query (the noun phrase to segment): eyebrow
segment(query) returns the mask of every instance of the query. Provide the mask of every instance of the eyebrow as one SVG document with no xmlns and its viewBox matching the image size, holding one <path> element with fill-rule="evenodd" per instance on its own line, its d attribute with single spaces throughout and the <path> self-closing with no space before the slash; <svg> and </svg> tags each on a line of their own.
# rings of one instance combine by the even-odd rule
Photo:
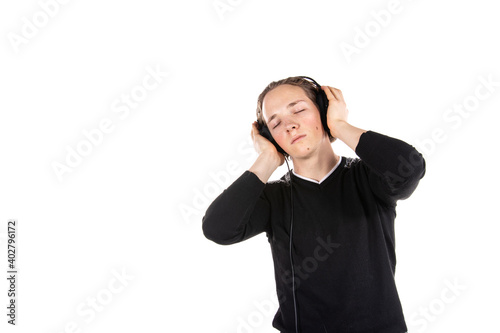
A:
<svg viewBox="0 0 500 333">
<path fill-rule="evenodd" d="M 302 102 L 305 100 L 297 100 L 292 102 L 287 105 L 287 109 L 291 108 L 300 102 Z M 274 114 L 269 118 L 268 123 L 270 123 L 277 115 L 276 113 Z"/>
</svg>

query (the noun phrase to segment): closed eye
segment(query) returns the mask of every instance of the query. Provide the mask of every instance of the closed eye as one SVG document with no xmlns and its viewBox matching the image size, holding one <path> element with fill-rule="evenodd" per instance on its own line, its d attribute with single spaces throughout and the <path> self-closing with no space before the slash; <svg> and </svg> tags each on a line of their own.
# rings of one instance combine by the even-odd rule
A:
<svg viewBox="0 0 500 333">
<path fill-rule="evenodd" d="M 281 121 L 277 122 L 272 128 L 274 129 L 278 127 L 281 123 Z M 295 111 L 294 114 L 297 114 L 301 112 L 307 110 L 305 109 L 300 109 L 302 110 Z"/>
</svg>

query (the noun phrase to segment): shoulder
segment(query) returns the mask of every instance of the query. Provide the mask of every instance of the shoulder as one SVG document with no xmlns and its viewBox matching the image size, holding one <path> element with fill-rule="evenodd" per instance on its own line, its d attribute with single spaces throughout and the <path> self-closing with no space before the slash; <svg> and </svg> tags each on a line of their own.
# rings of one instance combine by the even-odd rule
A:
<svg viewBox="0 0 500 333">
<path fill-rule="evenodd" d="M 376 177 L 365 162 L 361 159 L 357 157 L 342 157 L 346 160 L 341 166 L 342 168 L 340 174 L 340 176 L 343 181 L 352 182 L 357 185 L 364 188 L 365 184 L 369 182 L 371 177 L 375 176 Z"/>
<path fill-rule="evenodd" d="M 285 187 L 289 187 L 291 179 L 290 178 L 290 172 L 285 173 L 280 179 L 269 181 L 266 183 L 266 187 L 277 188 Z"/>
<path fill-rule="evenodd" d="M 365 163 L 360 158 L 356 157 L 343 157 L 343 158 L 345 162 L 340 165 L 344 174 L 356 174 L 360 172 L 365 173 L 367 167 Z"/>
<path fill-rule="evenodd" d="M 285 192 L 290 190 L 290 176 L 289 172 L 285 173 L 281 178 L 267 182 L 265 187 L 264 192 L 268 197 L 273 197 L 278 195 L 280 196 Z"/>
<path fill-rule="evenodd" d="M 347 157 L 343 157 L 344 160 L 345 158 L 345 162 L 343 166 L 344 169 L 350 169 L 353 167 L 354 167 L 358 166 L 361 161 L 359 158 Z"/>
</svg>

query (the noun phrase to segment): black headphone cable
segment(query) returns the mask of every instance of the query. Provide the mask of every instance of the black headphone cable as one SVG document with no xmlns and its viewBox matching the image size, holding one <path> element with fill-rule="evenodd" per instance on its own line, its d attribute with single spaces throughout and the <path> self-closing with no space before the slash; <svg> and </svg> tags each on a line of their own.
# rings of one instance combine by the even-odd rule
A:
<svg viewBox="0 0 500 333">
<path fill-rule="evenodd" d="M 287 158 L 285 158 L 285 162 L 286 162 L 289 174 L 290 196 L 291 211 L 290 224 L 290 233 L 289 250 L 289 254 L 292 272 L 292 288 L 294 305 L 295 325 L 295 329 L 296 333 L 298 333 L 298 323 L 297 306 L 295 288 L 295 276 L 293 259 L 292 252 L 292 247 L 293 225 L 293 217 L 294 213 L 293 206 L 294 208 L 293 201 L 293 196 L 292 177 Z"/>
</svg>

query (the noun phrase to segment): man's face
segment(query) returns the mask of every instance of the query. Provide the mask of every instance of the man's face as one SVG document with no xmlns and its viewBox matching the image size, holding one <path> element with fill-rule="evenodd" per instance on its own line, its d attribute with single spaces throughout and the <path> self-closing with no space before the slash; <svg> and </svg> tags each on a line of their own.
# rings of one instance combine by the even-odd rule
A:
<svg viewBox="0 0 500 333">
<path fill-rule="evenodd" d="M 293 158 L 303 158 L 308 156 L 317 151 L 319 146 L 326 140 L 329 145 L 329 140 L 323 129 L 319 112 L 313 101 L 309 99 L 304 91 L 301 87 L 292 85 L 285 84 L 277 87 L 268 92 L 263 101 L 263 117 L 275 141 Z"/>
</svg>

